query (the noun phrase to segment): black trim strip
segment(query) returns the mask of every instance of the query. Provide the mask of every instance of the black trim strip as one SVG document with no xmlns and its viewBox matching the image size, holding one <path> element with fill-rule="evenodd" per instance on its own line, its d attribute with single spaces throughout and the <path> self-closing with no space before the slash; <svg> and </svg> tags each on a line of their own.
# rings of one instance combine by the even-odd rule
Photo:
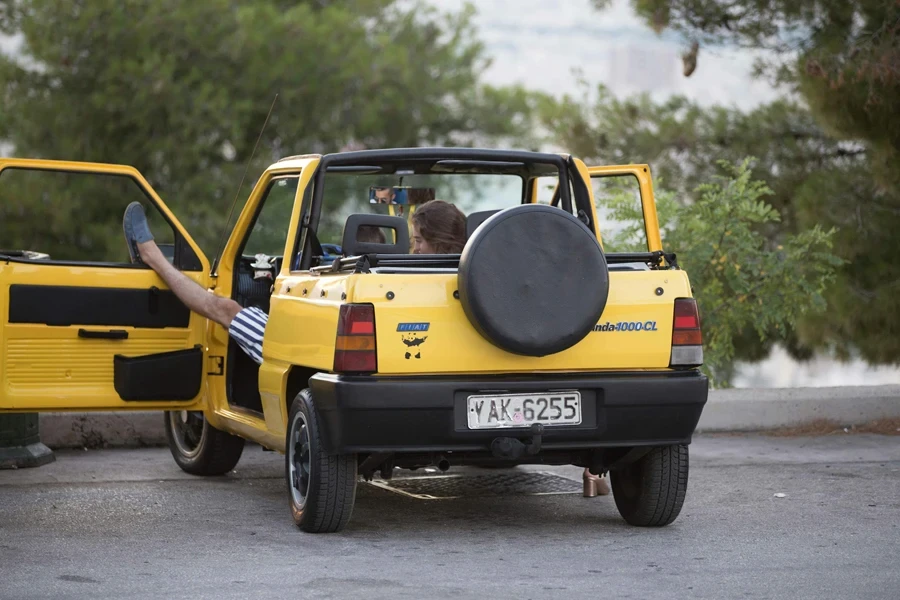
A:
<svg viewBox="0 0 900 600">
<path fill-rule="evenodd" d="M 171 291 L 158 289 L 112 288 L 14 284 L 10 286 L 9 299 L 9 323 L 26 323 L 65 326 L 73 325 L 118 327 L 127 326 L 141 328 L 188 327 L 191 313 Z"/>
<path fill-rule="evenodd" d="M 320 273 L 331 272 L 337 272 L 350 269 L 356 269 L 360 272 L 367 272 L 371 268 L 380 268 L 384 267 L 395 268 L 458 268 L 461 254 L 431 255 L 403 254 L 361 254 L 339 258 L 332 264 L 312 268 L 311 271 Z M 678 264 L 673 264 L 675 255 L 659 251 L 653 252 L 623 253 L 609 253 L 605 255 L 608 265 L 613 265 L 631 263 L 644 263 L 654 269 L 659 268 L 664 257 L 676 269 Z"/>
<path fill-rule="evenodd" d="M 135 263 L 121 263 L 94 261 L 73 261 L 69 260 L 37 259 L 23 258 L 19 252 L 15 250 L 12 254 L 6 254 L 0 251 L 0 261 L 8 263 L 18 263 L 32 265 L 38 265 L 52 267 L 66 267 L 73 266 L 77 267 L 131 269 L 150 270 L 150 267 L 143 264 Z"/>
<path fill-rule="evenodd" d="M 88 339 L 100 339 L 123 340 L 129 337 L 128 331 L 124 330 L 92 331 L 93 330 L 78 329 L 78 337 Z"/>
</svg>

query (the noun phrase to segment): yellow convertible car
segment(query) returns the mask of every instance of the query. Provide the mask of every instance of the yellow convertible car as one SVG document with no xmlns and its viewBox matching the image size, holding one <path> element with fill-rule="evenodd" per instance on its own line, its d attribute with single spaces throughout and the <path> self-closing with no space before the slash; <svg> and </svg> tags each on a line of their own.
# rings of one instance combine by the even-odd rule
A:
<svg viewBox="0 0 900 600">
<path fill-rule="evenodd" d="M 268 167 L 256 183 L 221 254 L 212 264 L 139 172 L 128 166 L 24 159 L 0 159 L 0 202 L 13 202 L 3 191 L 19 177 L 114 180 L 131 190 L 171 235 L 163 247 L 173 265 L 211 292 L 268 312 L 260 366 L 241 351 L 223 327 L 187 310 L 153 271 L 141 264 L 24 254 L 38 247 L 0 253 L 0 411 L 163 410 L 172 455 L 183 470 L 200 475 L 220 475 L 235 467 L 247 439 L 284 454 L 287 498 L 296 525 L 308 532 L 337 532 L 350 521 L 358 478 L 391 477 L 395 469 L 458 465 L 573 464 L 610 477 L 615 502 L 625 521 L 638 526 L 666 526 L 679 516 L 688 484 L 688 446 L 707 399 L 708 382 L 698 369 L 703 359 L 699 314 L 687 275 L 662 245 L 647 165 L 589 167 L 571 155 L 465 148 L 413 148 L 287 157 Z M 466 214 L 466 242 L 461 254 L 412 254 L 409 218 L 433 197 L 452 202 Z M 610 178 L 631 181 L 642 225 L 638 252 L 606 252 L 602 241 L 612 220 L 595 202 L 595 195 Z M 382 239 L 361 241 L 361 227 L 380 229 Z M 110 209 L 119 211 L 129 199 L 117 193 L 108 198 Z M 43 184 L 16 187 L 19 203 L 24 189 L 39 196 Z"/>
</svg>

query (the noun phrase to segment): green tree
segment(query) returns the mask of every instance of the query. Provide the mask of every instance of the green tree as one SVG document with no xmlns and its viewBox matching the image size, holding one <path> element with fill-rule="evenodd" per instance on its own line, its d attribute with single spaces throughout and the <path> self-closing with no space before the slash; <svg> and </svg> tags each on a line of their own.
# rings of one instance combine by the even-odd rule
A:
<svg viewBox="0 0 900 600">
<path fill-rule="evenodd" d="M 820 136 L 826 136 L 833 151 L 860 156 L 863 161 L 842 162 L 836 169 L 832 160 L 819 165 L 792 194 L 784 197 L 792 204 L 784 211 L 786 227 L 795 229 L 814 223 L 840 226 L 834 247 L 847 262 L 829 292 L 830 318 L 824 322 L 800 323 L 800 333 L 810 343 L 833 346 L 839 353 L 847 355 L 847 343 L 860 350 L 863 357 L 872 362 L 900 362 L 900 316 L 895 299 L 900 288 L 900 268 L 894 258 L 900 250 L 900 172 L 896 169 L 900 153 L 900 49 L 900 4 L 895 0 L 760 0 L 749 3 L 731 0 L 632 0 L 632 7 L 657 33 L 667 29 L 680 33 L 692 49 L 684 55 L 686 75 L 693 71 L 698 62 L 698 47 L 724 44 L 765 51 L 757 66 L 758 76 L 766 76 L 794 95 L 809 109 L 808 118 Z M 792 179 L 783 170 L 788 164 L 764 177 L 776 190 L 776 207 L 780 183 Z M 771 152 L 781 153 L 785 137 L 771 138 Z M 599 11 L 609 6 L 607 0 L 594 0 Z"/>
<path fill-rule="evenodd" d="M 739 345 L 750 331 L 762 342 L 787 341 L 796 322 L 804 316 L 820 316 L 826 305 L 823 293 L 841 261 L 831 251 L 834 231 L 815 226 L 796 234 L 783 235 L 776 243 L 759 234 L 759 228 L 780 221 L 779 212 L 764 199 L 773 193 L 764 182 L 753 179 L 750 159 L 737 164 L 720 161 L 719 165 L 725 174 L 714 176 L 696 189 L 694 202 L 682 203 L 673 192 L 658 190 L 656 196 L 664 247 L 678 250 L 678 261 L 688 274 L 699 306 L 704 337 L 704 369 L 717 387 L 727 386 Z M 627 190 L 617 194 L 604 194 L 600 201 L 614 220 L 632 224 L 604 240 L 608 251 L 638 251 L 647 248 L 642 238 L 643 213 Z"/>
<path fill-rule="evenodd" d="M 895 117 L 900 111 L 900 3 L 893 0 L 764 0 L 741 2 L 731 0 L 632 0 L 632 7 L 656 30 L 671 29 L 697 44 L 712 45 L 728 44 L 767 52 L 758 64 L 758 73 L 771 76 L 773 80 L 800 94 L 820 124 L 839 137 L 865 141 L 872 150 L 873 173 L 884 184 L 900 189 L 900 177 L 894 168 L 900 151 L 900 125 Z M 595 0 L 596 7 L 603 10 L 609 3 Z"/>
<path fill-rule="evenodd" d="M 720 106 L 704 107 L 681 96 L 655 103 L 648 95 L 619 99 L 602 86 L 593 91 L 586 87 L 584 93 L 577 99 L 546 100 L 542 110 L 543 121 L 555 141 L 590 162 L 601 164 L 650 162 L 655 177 L 685 205 L 695 201 L 694 188 L 721 173 L 718 161 L 741 162 L 746 156 L 758 156 L 752 167 L 752 177 L 766 182 L 773 194 L 766 199 L 781 215 L 780 220 L 757 223 L 756 229 L 776 245 L 786 236 L 819 225 L 838 228 L 833 241 L 836 254 L 845 260 L 826 295 L 829 301 L 829 319 L 801 319 L 784 343 L 797 358 L 808 357 L 816 347 L 829 347 L 846 356 L 854 348 L 870 362 L 895 362 L 900 360 L 900 316 L 895 309 L 900 267 L 893 257 L 900 249 L 900 197 L 876 175 L 870 146 L 860 141 L 846 141 L 829 133 L 811 112 L 795 101 L 780 100 L 746 112 Z M 736 357 L 750 361 L 767 355 L 774 335 L 763 341 L 751 330 L 736 334 Z"/>
<path fill-rule="evenodd" d="M 213 253 L 230 203 L 275 93 L 278 101 L 250 171 L 251 178 L 275 159 L 292 154 L 335 151 L 347 146 L 380 147 L 467 143 L 487 137 L 525 134 L 519 126 L 531 99 L 521 90 L 484 86 L 479 80 L 488 63 L 471 24 L 472 9 L 449 15 L 419 3 L 397 3 L 390 0 L 350 0 L 343 2 L 269 0 L 184 2 L 180 0 L 0 0 L 0 25 L 5 33 L 19 36 L 24 42 L 19 56 L 0 56 L 0 138 L 12 144 L 15 155 L 131 164 L 142 171 L 208 253 Z M 40 232 L 49 214 L 36 203 L 22 216 L 0 205 L 0 222 L 7 223 L 0 246 L 18 246 Z M 103 211 L 88 197 L 81 197 L 83 214 L 96 215 Z M 113 247 L 114 243 L 90 238 L 82 243 Z M 110 239 L 120 235 L 115 226 L 108 228 Z"/>
</svg>

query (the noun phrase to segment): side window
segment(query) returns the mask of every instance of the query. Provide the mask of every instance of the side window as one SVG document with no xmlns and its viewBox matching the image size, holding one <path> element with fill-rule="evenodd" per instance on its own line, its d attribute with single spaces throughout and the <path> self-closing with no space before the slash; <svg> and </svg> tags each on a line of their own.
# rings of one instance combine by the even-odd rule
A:
<svg viewBox="0 0 900 600">
<path fill-rule="evenodd" d="M 270 183 L 263 199 L 261 208 L 241 254 L 251 257 L 261 253 L 270 256 L 281 256 L 284 251 L 290 220 L 299 181 L 299 175 L 275 179 Z"/>
<path fill-rule="evenodd" d="M 593 176 L 591 181 L 597 209 L 598 224 L 604 247 L 609 252 L 645 252 L 649 249 L 645 228 L 639 180 L 631 174 L 621 175 Z"/>
<path fill-rule="evenodd" d="M 47 256 L 42 258 L 53 261 L 131 264 L 122 229 L 123 212 L 130 202 L 139 201 L 143 205 L 154 237 L 169 260 L 173 261 L 175 246 L 175 231 L 158 210 L 135 179 L 124 175 L 17 168 L 10 167 L 0 172 L 0 249 L 11 251 L 33 251 Z"/>
</svg>

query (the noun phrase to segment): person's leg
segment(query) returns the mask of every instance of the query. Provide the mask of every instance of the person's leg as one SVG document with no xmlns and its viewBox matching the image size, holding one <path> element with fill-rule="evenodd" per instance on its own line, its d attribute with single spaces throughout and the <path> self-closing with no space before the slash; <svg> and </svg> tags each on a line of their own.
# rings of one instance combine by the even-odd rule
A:
<svg viewBox="0 0 900 600">
<path fill-rule="evenodd" d="M 587 497 L 604 496 L 610 494 L 610 488 L 606 478 L 592 474 L 588 468 L 585 468 L 583 475 L 583 481 L 584 485 L 583 496 Z"/>
<path fill-rule="evenodd" d="M 126 208 L 123 218 L 123 228 L 130 255 L 133 262 L 142 262 L 152 268 L 166 283 L 172 291 L 190 310 L 210 319 L 229 329 L 234 318 L 242 309 L 241 305 L 231 299 L 216 296 L 186 276 L 168 262 L 156 243 L 150 230 L 142 205 L 138 202 L 133 202 Z"/>
<path fill-rule="evenodd" d="M 191 310 L 220 324 L 228 330 L 236 315 L 242 310 L 241 305 L 231 299 L 217 296 L 202 287 L 170 264 L 152 238 L 150 241 L 136 243 L 141 261 L 151 267 L 166 283 L 175 295 Z"/>
<path fill-rule="evenodd" d="M 216 296 L 186 276 L 168 262 L 152 236 L 142 206 L 137 202 L 133 202 L 126 209 L 123 219 L 123 227 L 132 261 L 147 264 L 161 277 L 176 296 L 191 310 L 220 324 L 228 330 L 229 334 L 244 351 L 258 364 L 262 364 L 262 345 L 268 314 L 255 307 L 244 308 L 232 299 Z"/>
<path fill-rule="evenodd" d="M 244 308 L 232 299 L 217 296 L 206 290 L 172 266 L 153 240 L 136 244 L 141 260 L 159 274 L 173 292 L 189 309 L 222 325 L 242 350 L 248 354 L 257 364 L 262 364 L 262 344 L 268 315 L 260 309 L 253 307 Z"/>
<path fill-rule="evenodd" d="M 237 313 L 243 308 L 232 299 L 216 296 L 186 276 L 169 263 L 155 242 L 147 221 L 142 205 L 138 202 L 131 202 L 126 209 L 123 218 L 123 229 L 132 262 L 142 262 L 152 268 L 166 283 L 175 295 L 191 310 L 220 324 L 227 329 Z"/>
<path fill-rule="evenodd" d="M 258 364 L 262 364 L 262 346 L 265 328 L 267 324 L 268 315 L 260 309 L 255 307 L 249 307 L 243 309 L 235 315 L 228 329 L 230 335 L 244 352 L 250 356 Z"/>
</svg>

